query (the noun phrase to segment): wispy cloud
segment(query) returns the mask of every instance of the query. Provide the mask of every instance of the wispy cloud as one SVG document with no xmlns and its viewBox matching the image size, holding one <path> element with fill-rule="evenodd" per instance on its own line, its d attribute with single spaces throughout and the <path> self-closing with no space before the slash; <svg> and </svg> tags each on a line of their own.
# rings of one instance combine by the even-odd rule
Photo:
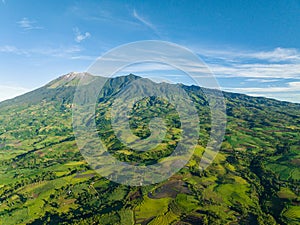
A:
<svg viewBox="0 0 300 225">
<path fill-rule="evenodd" d="M 252 59 L 253 60 L 259 60 L 266 61 L 274 63 L 283 62 L 290 62 L 299 61 L 300 59 L 300 54 L 299 50 L 292 48 L 284 48 L 278 47 L 274 49 L 267 51 L 246 51 L 237 49 L 233 50 L 232 49 L 226 50 L 221 50 L 201 48 L 197 48 L 197 52 L 200 56 L 201 55 L 208 57 L 215 58 L 222 60 L 225 60 L 229 62 L 233 62 Z"/>
<path fill-rule="evenodd" d="M 6 4 L 6 1 L 4 0 L 1 1 L 3 2 L 1 3 Z"/>
<path fill-rule="evenodd" d="M 149 21 L 147 20 L 137 13 L 136 9 L 134 9 L 132 14 L 134 18 L 138 20 L 141 23 L 150 29 L 157 35 L 159 36 L 159 34 L 155 25 L 154 25 Z"/>
<path fill-rule="evenodd" d="M 266 60 L 272 62 L 294 61 L 299 61 L 300 59 L 300 54 L 298 50 L 290 48 L 282 48 L 278 47 L 271 51 L 262 51 L 254 53 L 244 54 L 244 57 L 251 57 L 255 59 Z"/>
<path fill-rule="evenodd" d="M 22 29 L 27 31 L 28 30 L 43 29 L 43 27 L 37 25 L 37 22 L 33 20 L 28 19 L 28 18 L 25 17 L 23 18 L 19 21 L 17 22 Z"/>
<path fill-rule="evenodd" d="M 203 58 L 212 71 L 219 77 L 243 77 L 257 79 L 264 79 L 262 83 L 268 79 L 277 79 L 300 78 L 300 54 L 299 50 L 290 48 L 281 48 L 279 47 L 272 50 L 266 51 L 256 51 L 230 50 L 199 49 L 197 51 L 198 55 Z"/>
<path fill-rule="evenodd" d="M 48 47 L 38 48 L 30 50 L 30 53 L 35 54 L 45 55 L 48 56 L 64 58 L 70 58 L 75 54 L 76 54 L 80 53 L 82 49 L 79 46 L 75 45 L 73 46 L 64 46 L 52 48 L 53 47 Z"/>
<path fill-rule="evenodd" d="M 3 45 L 5 46 L 0 46 L 0 53 L 10 53 L 20 55 L 26 55 L 27 53 L 27 52 L 18 48 L 14 46 L 8 45 Z"/>
<path fill-rule="evenodd" d="M 55 57 L 71 59 L 81 53 L 82 49 L 77 45 L 66 46 L 52 47 L 40 47 L 28 49 L 25 49 L 19 48 L 15 46 L 6 45 L 4 46 L 0 46 L 0 53 L 12 54 L 19 55 L 23 55 L 28 57 L 37 55 L 41 55 L 49 57 Z"/>
<path fill-rule="evenodd" d="M 233 88 L 227 87 L 222 89 L 225 91 L 235 92 L 247 94 L 253 96 L 261 96 L 278 99 L 279 100 L 284 100 L 292 102 L 296 102 L 300 103 L 300 82 L 296 81 L 292 82 L 290 82 L 283 84 L 279 86 L 273 86 L 269 85 L 266 87 L 253 87 Z"/>
<path fill-rule="evenodd" d="M 133 64 L 129 66 L 122 69 L 122 72 L 125 73 L 138 73 L 142 72 L 143 73 L 147 73 L 151 72 L 152 73 L 156 72 L 167 73 L 171 71 L 176 71 L 176 69 L 172 68 L 172 67 L 165 64 L 157 63 L 150 63 L 146 62 L 148 63 L 141 63 Z"/>
<path fill-rule="evenodd" d="M 271 93 L 296 92 L 300 92 L 300 82 L 289 82 L 284 86 L 268 86 L 267 88 L 265 87 L 253 87 L 235 88 L 225 88 L 225 90 L 230 90 L 235 92 L 252 93 Z"/>
<path fill-rule="evenodd" d="M 261 79 L 251 78 L 253 79 L 248 79 L 245 81 L 249 82 L 253 82 L 266 83 L 270 83 L 280 81 L 280 79 Z"/>
<path fill-rule="evenodd" d="M 255 63 L 251 64 L 247 63 L 243 64 L 242 62 L 228 65 L 213 64 L 209 63 L 207 64 L 217 77 L 232 77 L 230 78 L 239 77 L 253 78 L 260 79 L 258 78 L 266 79 L 264 78 L 275 79 L 279 78 L 283 79 L 296 78 L 300 78 L 300 64 L 259 64 Z"/>
<path fill-rule="evenodd" d="M 122 27 L 126 26 L 129 28 L 135 27 L 139 25 L 139 21 L 133 21 L 132 18 L 131 11 L 129 12 L 130 16 L 126 15 L 128 14 L 122 14 L 125 12 L 124 7 L 120 7 L 119 3 L 116 1 L 111 1 L 109 7 L 105 4 L 101 4 L 87 10 L 83 7 L 78 2 L 68 8 L 67 7 L 67 12 L 72 14 L 77 17 L 83 20 L 108 24 L 109 23 L 113 26 L 122 26 Z"/>
<path fill-rule="evenodd" d="M 84 40 L 90 37 L 91 35 L 89 32 L 81 33 L 79 29 L 79 27 L 78 29 L 77 27 L 73 29 L 75 37 L 75 41 L 79 43 Z"/>
</svg>

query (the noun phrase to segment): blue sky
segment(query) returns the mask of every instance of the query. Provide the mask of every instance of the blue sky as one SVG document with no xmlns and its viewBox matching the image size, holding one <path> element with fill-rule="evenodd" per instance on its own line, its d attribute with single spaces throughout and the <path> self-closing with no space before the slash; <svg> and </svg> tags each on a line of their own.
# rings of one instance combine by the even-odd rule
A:
<svg viewBox="0 0 300 225">
<path fill-rule="evenodd" d="M 100 56 L 110 49 L 130 42 L 144 40 L 160 40 L 173 42 L 188 48 L 197 54 L 209 67 L 216 76 L 222 89 L 229 91 L 269 97 L 296 102 L 300 102 L 300 0 L 286 1 L 229 1 L 152 1 L 57 1 L 34 1 L 0 0 L 0 100 L 6 99 L 41 86 L 60 75 L 75 71 L 84 71 Z M 143 74 L 148 70 L 138 72 Z"/>
</svg>

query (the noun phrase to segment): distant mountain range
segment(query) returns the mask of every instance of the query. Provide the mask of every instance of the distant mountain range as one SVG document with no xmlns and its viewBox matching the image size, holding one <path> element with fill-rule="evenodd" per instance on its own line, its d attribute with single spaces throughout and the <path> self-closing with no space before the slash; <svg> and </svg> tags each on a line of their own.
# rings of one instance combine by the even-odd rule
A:
<svg viewBox="0 0 300 225">
<path fill-rule="evenodd" d="M 204 171 L 199 170 L 198 166 L 209 136 L 210 126 L 210 117 L 209 104 L 200 87 L 180 84 L 195 104 L 199 115 L 199 140 L 193 156 L 187 165 L 169 179 L 159 184 L 139 187 L 131 187 L 114 183 L 100 176 L 91 169 L 80 153 L 76 144 L 72 127 L 72 104 L 78 82 L 83 78 L 87 82 L 103 82 L 105 78 L 95 77 L 86 73 L 70 73 L 60 77 L 40 88 L 18 97 L 0 103 L 0 224 L 171 224 L 300 224 L 300 197 L 299 193 L 300 175 L 300 104 L 285 102 L 259 97 L 252 97 L 241 94 L 224 92 L 227 114 L 227 124 L 226 133 L 219 153 L 213 163 Z M 132 82 L 142 78 L 131 74 L 126 76 L 107 79 L 98 99 L 95 119 L 100 137 L 113 155 L 121 161 L 145 165 L 157 162 L 172 152 L 180 139 L 180 124 L 173 106 L 156 97 L 143 99 L 132 111 L 131 128 L 136 135 L 142 138 L 149 137 L 148 120 L 162 111 L 167 121 L 168 131 L 163 142 L 156 148 L 144 153 L 138 153 L 128 148 L 118 140 L 110 124 L 109 108 L 118 93 Z"/>
</svg>

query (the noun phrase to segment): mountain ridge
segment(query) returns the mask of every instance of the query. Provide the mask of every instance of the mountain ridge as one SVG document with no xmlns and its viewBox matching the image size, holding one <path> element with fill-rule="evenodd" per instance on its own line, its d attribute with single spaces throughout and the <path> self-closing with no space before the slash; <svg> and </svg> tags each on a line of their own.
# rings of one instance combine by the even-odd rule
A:
<svg viewBox="0 0 300 225">
<path fill-rule="evenodd" d="M 239 94 L 223 92 L 227 108 L 227 124 L 226 133 L 219 153 L 210 166 L 204 171 L 199 170 L 199 164 L 210 134 L 210 110 L 206 99 L 200 87 L 180 85 L 186 92 L 194 103 L 199 115 L 199 139 L 193 156 L 185 167 L 169 179 L 161 183 L 149 186 L 131 187 L 114 183 L 100 176 L 89 166 L 77 147 L 72 127 L 72 104 L 78 78 L 75 73 L 59 78 L 34 91 L 0 105 L 0 222 L 7 225 L 24 224 L 160 224 L 261 224 L 298 224 L 300 196 L 299 190 L 300 172 L 299 168 L 300 162 L 299 148 L 300 144 L 300 104 L 291 103 Z M 165 138 L 157 147 L 143 153 L 136 152 L 119 141 L 111 126 L 111 115 L 109 110 L 114 100 L 122 90 L 138 77 L 132 75 L 109 79 L 103 89 L 96 104 L 95 118 L 87 118 L 87 123 L 94 119 L 96 124 L 99 137 L 107 147 L 109 152 L 120 161 L 144 165 L 152 164 L 169 155 L 180 140 L 180 121 L 173 107 L 158 97 L 146 98 L 136 104 L 131 114 L 130 127 L 137 137 L 148 137 L 150 131 L 148 125 L 151 118 L 161 116 L 165 119 L 168 128 Z"/>
<path fill-rule="evenodd" d="M 5 100 L 0 102 L 0 107 L 9 103 L 10 101 L 14 103 L 19 102 L 20 102 L 23 97 L 29 95 L 40 95 L 40 94 L 36 92 L 39 91 L 44 88 L 51 89 L 66 87 L 76 87 L 80 79 L 84 78 L 82 77 L 86 77 L 87 81 L 90 79 L 98 77 L 100 78 L 100 79 L 104 77 L 99 76 L 95 76 L 89 73 L 85 72 L 69 72 L 69 73 L 62 75 L 55 79 L 38 88 L 23 94 L 15 97 L 14 98 Z M 257 99 L 261 99 L 262 101 L 267 100 L 275 102 L 281 104 L 288 105 L 292 104 L 300 107 L 300 103 L 296 103 L 282 100 L 275 99 L 261 96 L 253 96 L 241 93 L 230 92 L 226 91 L 222 91 L 222 92 L 225 96 L 235 97 L 234 96 L 238 97 L 243 97 L 249 99 L 253 98 Z M 139 78 L 145 79 L 147 79 L 133 74 L 129 74 L 127 75 L 117 76 L 131 79 L 129 78 L 135 77 L 132 79 L 141 79 Z M 194 88 L 199 88 L 208 90 L 211 90 L 204 87 L 200 87 L 196 85 L 187 85 L 180 83 L 176 83 L 184 87 Z M 112 77 L 110 78 L 104 78 L 107 79 L 113 79 L 117 77 Z"/>
</svg>

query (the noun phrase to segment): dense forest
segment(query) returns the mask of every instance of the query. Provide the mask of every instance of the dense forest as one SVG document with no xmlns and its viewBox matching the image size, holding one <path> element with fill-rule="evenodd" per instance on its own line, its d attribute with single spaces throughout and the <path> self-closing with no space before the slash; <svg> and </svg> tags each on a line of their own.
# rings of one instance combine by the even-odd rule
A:
<svg viewBox="0 0 300 225">
<path fill-rule="evenodd" d="M 117 184 L 101 176 L 92 169 L 81 154 L 76 144 L 72 124 L 73 99 L 78 81 L 83 77 L 94 79 L 92 75 L 71 73 L 55 80 L 41 88 L 11 100 L 0 102 L 0 224 L 8 225 L 19 224 L 155 224 L 180 224 L 300 224 L 300 197 L 299 193 L 300 173 L 300 105 L 271 99 L 224 92 L 226 104 L 227 122 L 226 133 L 220 151 L 211 165 L 205 170 L 199 170 L 199 164 L 210 134 L 210 113 L 209 104 L 200 87 L 180 85 L 194 102 L 199 118 L 199 139 L 193 155 L 185 167 L 168 179 L 158 184 L 136 187 Z M 145 79 L 132 75 L 108 79 L 99 97 L 96 110 L 96 123 L 99 137 L 108 148 L 109 152 L 120 161 L 144 165 L 152 164 L 171 154 L 179 141 L 181 133 L 180 120 L 173 105 L 158 97 L 145 97 L 135 105 L 131 112 L 130 127 L 135 135 L 141 138 L 147 138 L 151 133 L 149 129 L 149 120 L 162 114 L 168 129 L 163 141 L 155 148 L 145 152 L 136 152 L 121 143 L 111 127 L 109 109 L 115 98 L 122 89 L 137 79 Z"/>
</svg>

